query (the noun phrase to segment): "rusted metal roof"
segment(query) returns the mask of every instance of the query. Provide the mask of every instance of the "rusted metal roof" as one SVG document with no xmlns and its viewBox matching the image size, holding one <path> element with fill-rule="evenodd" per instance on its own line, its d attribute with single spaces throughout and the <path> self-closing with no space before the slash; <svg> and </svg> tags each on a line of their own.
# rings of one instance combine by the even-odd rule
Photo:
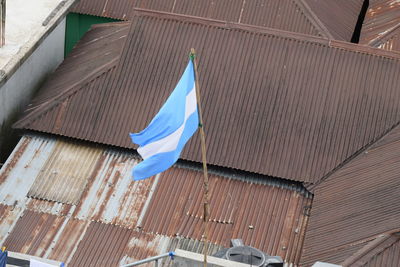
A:
<svg viewBox="0 0 400 267">
<path fill-rule="evenodd" d="M 371 257 L 364 257 L 362 262 L 365 262 L 364 266 L 367 267 L 393 266 L 399 265 L 400 253 L 400 239 L 398 235 L 393 235 L 385 242 L 384 246 L 377 247 L 377 251 L 374 251 L 375 254 Z"/>
<path fill-rule="evenodd" d="M 323 183 L 316 188 L 314 198 L 309 225 L 307 231 L 303 253 L 302 262 L 306 265 L 318 260 L 331 262 L 339 264 L 353 254 L 348 251 L 353 250 L 354 246 L 364 244 L 374 239 L 382 233 L 397 231 L 400 227 L 400 210 L 399 206 L 400 184 L 399 174 L 400 162 L 400 126 L 398 126 L 387 135 L 364 152 L 336 172 Z"/>
<path fill-rule="evenodd" d="M 349 266 L 353 267 L 360 266 L 372 267 L 387 266 L 398 266 L 400 262 L 400 238 L 399 233 L 394 233 L 390 234 L 382 234 L 372 241 L 368 243 L 362 248 L 344 261 L 342 266 Z"/>
<path fill-rule="evenodd" d="M 400 2 L 396 0 L 370 0 L 369 8 L 366 14 L 362 28 L 360 39 L 360 43 L 395 51 L 400 52 L 399 48 L 400 44 L 399 36 L 400 30 Z"/>
<path fill-rule="evenodd" d="M 77 204 L 86 185 L 91 175 L 94 171 L 98 160 L 102 151 L 99 149 L 88 148 L 83 150 L 79 144 L 72 144 L 60 141 L 56 144 L 52 152 L 31 187 L 27 196 L 32 198 L 36 198 L 59 202 L 67 204 Z M 63 191 L 59 189 L 63 187 Z"/>
<path fill-rule="evenodd" d="M 357 152 L 383 134 L 400 120 L 399 104 L 400 96 L 397 85 L 400 81 L 400 63 L 398 55 L 383 50 L 285 32 L 189 17 L 142 11 L 136 11 L 119 63 L 116 67 L 86 84 L 80 84 L 74 95 L 66 93 L 55 101 L 43 102 L 38 98 L 30 111 L 16 124 L 17 128 L 47 132 L 121 147 L 134 148 L 127 133 L 142 130 L 158 110 L 176 84 L 187 61 L 186 51 L 195 46 L 198 52 L 200 83 L 204 112 L 208 159 L 210 164 L 311 183 L 318 181 Z M 182 159 L 201 162 L 198 138 L 194 137 L 182 153 Z M 42 99 L 53 90 L 52 86 L 46 85 L 42 88 Z M 63 74 L 56 71 L 52 79 L 65 80 Z"/>
<path fill-rule="evenodd" d="M 302 0 L 217 0 L 204 0 L 200 1 L 184 0 L 121 0 L 115 1 L 99 0 L 81 0 L 72 11 L 78 13 L 106 17 L 123 20 L 127 20 L 131 18 L 133 13 L 133 8 L 149 9 L 153 10 L 207 18 L 266 27 L 319 36 L 330 37 L 329 32 L 314 15 L 312 10 L 305 5 Z"/>
<path fill-rule="evenodd" d="M 210 211 L 209 234 L 212 242 L 229 247 L 231 237 L 241 237 L 245 244 L 253 246 L 271 255 L 278 255 L 290 263 L 298 263 L 299 257 L 299 250 L 303 241 L 305 227 L 307 223 L 306 208 L 311 205 L 311 200 L 292 190 L 245 182 L 230 178 L 222 179 L 215 175 L 210 175 Z M 180 236 L 201 239 L 202 230 L 202 173 L 176 168 L 163 174 L 155 191 L 143 221 L 138 226 L 146 232 L 163 234 L 169 236 Z"/>
<path fill-rule="evenodd" d="M 114 1 L 102 0 L 83 0 L 85 1 L 80 1 L 70 10 L 73 12 L 90 15 L 105 17 L 116 19 L 125 20 L 129 19 L 132 10 L 134 6 L 134 0 L 118 0 Z"/>
<path fill-rule="evenodd" d="M 322 25 L 324 25 L 332 37 L 337 40 L 342 40 L 350 42 L 356 26 L 364 1 L 364 0 L 318 0 L 303 0 L 304 3 L 310 8 Z"/>
<path fill-rule="evenodd" d="M 364 0 L 338 0 L 334 1 L 328 0 L 222 0 L 204 0 L 200 1 L 186 0 L 120 0 L 116 1 L 98 0 L 81 0 L 71 11 L 78 13 L 124 20 L 129 20 L 133 13 L 134 8 L 146 9 L 213 19 L 278 29 L 288 31 L 326 37 L 341 40 L 350 41 L 352 37 Z"/>
<path fill-rule="evenodd" d="M 131 170 L 138 160 L 129 152 L 54 138 L 37 136 L 24 136 L 0 172 L 0 241 L 12 251 L 20 252 L 65 262 L 73 266 L 87 266 L 88 262 L 104 261 L 106 266 L 129 262 L 178 248 L 182 248 L 197 252 L 201 252 L 201 190 L 202 172 L 192 164 L 181 163 L 154 178 L 136 182 L 131 179 Z M 287 263 L 296 263 L 299 259 L 308 218 L 307 214 L 311 201 L 311 195 L 298 183 L 252 174 L 243 174 L 226 170 L 214 171 L 212 167 L 210 171 L 211 205 L 211 225 L 212 245 L 209 251 L 211 255 L 222 247 L 228 247 L 231 238 L 243 238 L 246 244 L 283 256 Z M 58 186 L 56 191 L 52 186 L 65 178 L 56 175 L 53 180 L 46 179 L 42 173 L 49 173 L 55 163 L 62 163 L 67 166 L 79 159 L 88 166 L 95 166 L 91 172 L 85 187 L 76 204 L 70 204 L 66 198 L 60 197 L 70 190 L 69 186 Z M 40 178 L 44 193 L 53 192 L 52 200 L 33 198 L 28 194 Z M 85 168 L 76 167 L 86 173 Z M 11 192 L 17 192 L 15 196 Z"/>
</svg>

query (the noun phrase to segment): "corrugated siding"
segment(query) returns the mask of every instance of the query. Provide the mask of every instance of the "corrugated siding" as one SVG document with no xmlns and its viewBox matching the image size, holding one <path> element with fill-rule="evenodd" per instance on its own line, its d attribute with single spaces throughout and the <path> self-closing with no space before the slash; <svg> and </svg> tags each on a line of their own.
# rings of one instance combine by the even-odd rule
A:
<svg viewBox="0 0 400 267">
<path fill-rule="evenodd" d="M 350 42 L 358 19 L 358 17 L 361 11 L 364 0 L 303 0 L 309 7 L 312 11 L 327 29 L 333 38 L 338 40 L 342 40 Z"/>
<path fill-rule="evenodd" d="M 72 12 L 125 20 L 130 19 L 133 13 L 132 8 L 141 8 L 173 13 L 226 21 L 266 27 L 307 34 L 321 36 L 327 36 L 323 28 L 318 25 L 309 10 L 305 10 L 300 1 L 294 0 L 211 0 L 194 1 L 182 0 L 120 0 L 116 1 L 96 0 L 81 0 Z"/>
<path fill-rule="evenodd" d="M 349 247 L 363 240 L 367 240 L 377 235 L 394 229 L 398 229 L 400 220 L 400 210 L 399 206 L 400 184 L 399 174 L 400 162 L 400 130 L 399 125 L 376 144 L 335 173 L 325 182 L 316 188 L 310 222 L 307 231 L 303 255 L 303 263 L 310 263 L 316 260 L 326 261 L 325 259 L 340 256 L 338 248 Z M 340 261 L 333 261 L 333 263 L 340 263 Z"/>
<path fill-rule="evenodd" d="M 369 7 L 364 20 L 360 37 L 360 43 L 369 45 L 378 46 L 382 44 L 382 40 L 386 39 L 393 34 L 394 31 L 397 31 L 400 26 L 400 2 L 396 0 L 370 0 Z M 396 49 L 398 52 L 400 50 Z"/>
<path fill-rule="evenodd" d="M 238 237 L 242 238 L 245 244 L 253 246 L 271 255 L 280 255 L 287 263 L 298 263 L 300 249 L 302 245 L 307 217 L 304 213 L 307 206 L 311 205 L 311 199 L 306 198 L 295 192 L 277 187 L 266 186 L 250 183 L 244 183 L 237 180 L 210 175 L 210 228 L 209 233 L 211 242 L 227 247 L 230 247 L 230 239 Z M 160 180 L 147 211 L 141 227 L 144 231 L 174 236 L 190 237 L 196 239 L 201 239 L 202 231 L 202 173 L 179 169 L 172 169 L 163 174 Z"/>
<path fill-rule="evenodd" d="M 69 204 L 78 204 L 80 198 L 93 171 L 96 166 L 96 162 L 99 160 L 102 150 L 98 148 L 84 147 L 78 144 L 73 144 L 66 142 L 58 141 L 55 146 L 53 151 L 42 168 L 39 175 L 36 178 L 28 193 L 28 197 L 37 198 Z M 63 191 L 59 189 L 63 187 Z"/>
<path fill-rule="evenodd" d="M 81 139 L 123 147 L 135 148 L 126 133 L 139 131 L 145 127 L 161 106 L 176 84 L 187 62 L 186 52 L 193 46 L 198 50 L 200 84 L 207 142 L 208 162 L 211 164 L 300 181 L 315 182 L 381 135 L 400 120 L 398 101 L 400 97 L 397 85 L 400 81 L 400 64 L 395 54 L 392 58 L 385 57 L 385 51 L 338 42 L 329 42 L 325 40 L 273 31 L 194 19 L 142 12 L 137 14 L 133 22 L 119 63 L 110 79 L 100 83 L 96 80 L 73 96 L 66 95 L 63 103 L 41 116 L 33 111 L 30 117 L 22 119 L 16 127 L 60 134 Z M 199 139 L 194 136 L 181 155 L 186 160 L 201 162 Z M 60 128 L 54 129 L 57 112 L 63 112 L 63 117 L 59 121 Z"/>
</svg>

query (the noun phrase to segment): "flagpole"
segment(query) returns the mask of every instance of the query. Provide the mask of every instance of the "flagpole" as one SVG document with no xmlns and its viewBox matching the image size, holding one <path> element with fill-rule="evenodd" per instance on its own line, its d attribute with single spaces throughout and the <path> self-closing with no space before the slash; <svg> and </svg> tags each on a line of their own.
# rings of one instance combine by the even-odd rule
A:
<svg viewBox="0 0 400 267">
<path fill-rule="evenodd" d="M 202 157 L 203 165 L 204 179 L 203 183 L 204 199 L 203 222 L 204 220 L 204 246 L 203 250 L 204 254 L 204 267 L 207 267 L 207 262 L 208 240 L 208 232 L 209 210 L 209 198 L 208 194 L 209 188 L 209 184 L 207 168 L 206 152 L 205 135 L 203 125 L 201 102 L 199 90 L 199 86 L 198 77 L 196 56 L 194 48 L 191 48 L 190 57 L 193 63 L 194 68 L 195 80 L 195 87 L 196 91 L 197 105 L 199 117 L 199 126 L 201 142 Z"/>
</svg>

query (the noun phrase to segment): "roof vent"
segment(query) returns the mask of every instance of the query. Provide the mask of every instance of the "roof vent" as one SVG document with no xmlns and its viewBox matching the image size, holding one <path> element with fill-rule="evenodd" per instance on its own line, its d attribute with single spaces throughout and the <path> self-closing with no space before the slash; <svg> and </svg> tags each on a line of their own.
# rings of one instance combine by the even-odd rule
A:
<svg viewBox="0 0 400 267">
<path fill-rule="evenodd" d="M 233 261 L 249 264 L 253 266 L 268 267 L 283 267 L 283 263 L 282 259 L 278 256 L 270 256 L 255 248 L 249 246 L 245 246 L 241 239 L 232 239 L 231 242 L 233 247 L 226 249 L 221 250 L 214 254 L 213 256 L 226 259 Z"/>
<path fill-rule="evenodd" d="M 263 266 L 265 259 L 264 253 L 255 248 L 248 246 L 237 246 L 229 249 L 226 253 L 226 258 L 229 260 L 244 263 L 249 264 L 253 266 Z"/>
</svg>

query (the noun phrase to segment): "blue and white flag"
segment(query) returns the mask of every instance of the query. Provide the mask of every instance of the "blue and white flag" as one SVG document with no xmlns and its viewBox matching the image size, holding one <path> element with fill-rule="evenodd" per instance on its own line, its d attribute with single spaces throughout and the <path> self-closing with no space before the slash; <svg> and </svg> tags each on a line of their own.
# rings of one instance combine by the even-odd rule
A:
<svg viewBox="0 0 400 267">
<path fill-rule="evenodd" d="M 134 180 L 139 180 L 147 178 L 166 170 L 174 164 L 178 159 L 183 148 L 186 143 L 197 130 L 199 121 L 198 116 L 193 62 L 190 60 L 181 78 L 176 87 L 158 113 L 144 130 L 139 133 L 130 134 L 133 142 L 139 145 L 138 152 L 144 160 L 133 168 L 133 176 Z"/>
</svg>

